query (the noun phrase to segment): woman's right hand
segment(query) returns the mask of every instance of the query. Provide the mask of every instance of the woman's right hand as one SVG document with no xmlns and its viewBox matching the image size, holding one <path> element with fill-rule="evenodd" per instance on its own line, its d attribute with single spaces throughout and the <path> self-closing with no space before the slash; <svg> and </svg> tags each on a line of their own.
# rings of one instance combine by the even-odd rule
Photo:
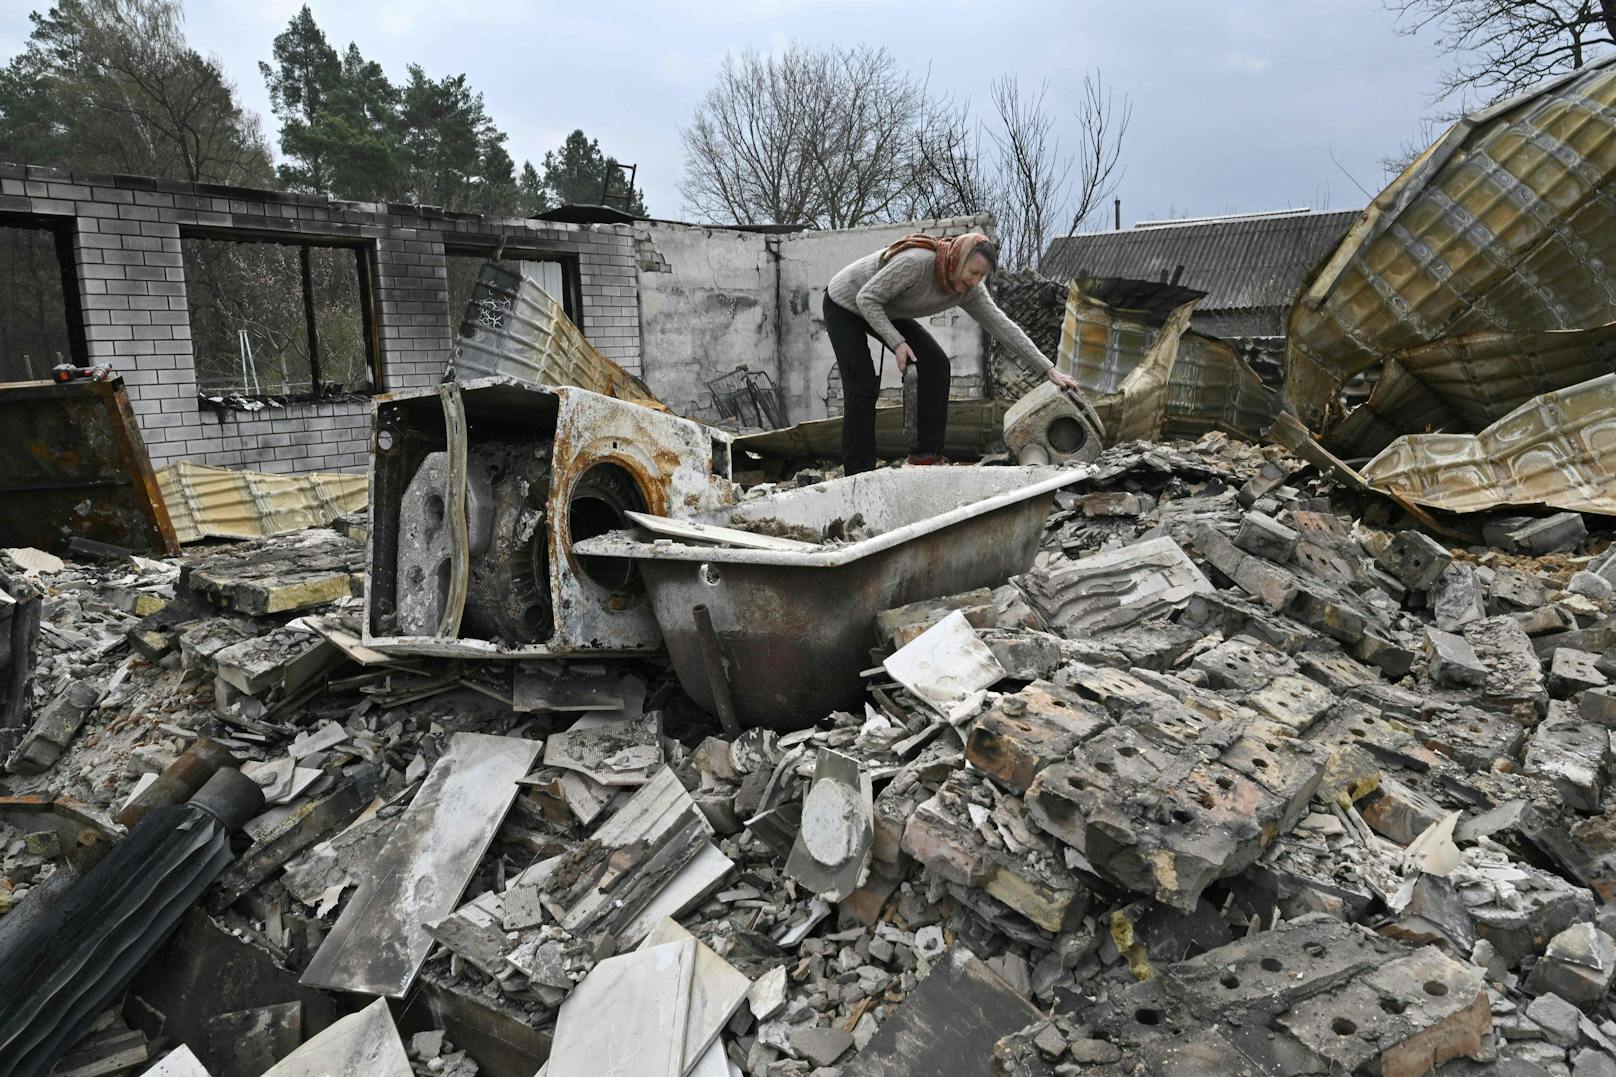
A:
<svg viewBox="0 0 1616 1077">
<path fill-rule="evenodd" d="M 897 370 L 902 378 L 909 364 L 915 362 L 915 355 L 908 342 L 901 342 L 895 352 Z"/>
</svg>

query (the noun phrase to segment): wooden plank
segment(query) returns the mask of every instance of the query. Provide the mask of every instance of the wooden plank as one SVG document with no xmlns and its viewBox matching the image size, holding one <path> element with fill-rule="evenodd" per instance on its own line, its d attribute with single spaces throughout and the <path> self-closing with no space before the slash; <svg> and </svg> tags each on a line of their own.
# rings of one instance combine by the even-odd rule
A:
<svg viewBox="0 0 1616 1077">
<path fill-rule="evenodd" d="M 451 913 L 518 792 L 516 781 L 528 772 L 543 745 L 539 741 L 457 732 L 441 756 L 309 966 L 300 982 L 305 985 L 399 998 L 408 990 L 433 943 L 423 924 Z"/>
</svg>

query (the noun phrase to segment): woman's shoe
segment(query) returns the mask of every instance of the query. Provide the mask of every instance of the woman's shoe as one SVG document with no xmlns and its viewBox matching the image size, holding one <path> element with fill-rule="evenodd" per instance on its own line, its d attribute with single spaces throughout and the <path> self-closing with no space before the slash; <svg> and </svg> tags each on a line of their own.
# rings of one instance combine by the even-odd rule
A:
<svg viewBox="0 0 1616 1077">
<path fill-rule="evenodd" d="M 928 453 L 912 453 L 907 457 L 906 464 L 913 466 L 933 466 L 946 464 L 946 459 L 942 454 Z"/>
</svg>

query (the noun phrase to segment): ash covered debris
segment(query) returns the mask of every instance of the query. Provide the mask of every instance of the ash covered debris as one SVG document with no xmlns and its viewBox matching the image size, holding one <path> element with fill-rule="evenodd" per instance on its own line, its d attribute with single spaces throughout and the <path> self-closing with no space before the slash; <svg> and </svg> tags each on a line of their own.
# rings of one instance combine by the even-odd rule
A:
<svg viewBox="0 0 1616 1077">
<path fill-rule="evenodd" d="M 218 768 L 240 767 L 265 798 L 196 898 L 176 909 L 119 995 L 56 1034 L 67 1072 L 300 1073 L 341 1054 L 382 1073 L 819 1075 L 1178 1073 L 1587 1074 L 1615 1064 L 1616 826 L 1609 821 L 1616 611 L 1598 518 L 1557 552 L 1537 554 L 1417 531 L 1391 507 L 1274 448 L 1209 434 L 1194 442 L 1125 443 L 1067 471 L 1022 572 L 974 588 L 878 606 L 860 627 L 858 706 L 729 733 L 680 683 L 693 673 L 661 658 L 584 655 L 523 662 L 410 654 L 365 642 L 361 545 L 326 529 L 191 550 L 183 558 L 53 562 L 16 550 L 2 569 L 41 594 L 27 706 L 0 800 L 0 952 L 34 939 L 148 813 L 188 801 Z M 721 653 L 730 682 L 791 682 L 792 669 L 738 661 L 732 636 Z M 727 527 L 776 517 L 766 489 L 721 510 Z M 778 557 L 797 552 L 711 545 L 713 558 Z M 931 470 L 979 493 L 978 466 Z M 859 541 L 824 550 L 856 559 Z"/>
</svg>

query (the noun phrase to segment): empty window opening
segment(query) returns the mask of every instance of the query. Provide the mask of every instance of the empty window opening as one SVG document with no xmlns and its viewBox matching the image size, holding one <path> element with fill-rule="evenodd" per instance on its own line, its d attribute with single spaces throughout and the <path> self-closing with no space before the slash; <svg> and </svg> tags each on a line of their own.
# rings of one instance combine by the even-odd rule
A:
<svg viewBox="0 0 1616 1077">
<path fill-rule="evenodd" d="M 65 270 L 59 234 L 53 229 L 26 222 L 14 222 L 0 215 L 0 307 L 0 382 L 40 380 L 49 379 L 52 366 L 81 362 L 82 348 L 75 346 L 73 327 L 78 318 L 76 288 L 70 267 Z"/>
<path fill-rule="evenodd" d="M 199 389 L 204 396 L 247 399 L 271 397 L 312 398 L 377 391 L 380 387 L 371 324 L 365 253 L 361 248 L 185 237 L 182 244 Z"/>
</svg>

